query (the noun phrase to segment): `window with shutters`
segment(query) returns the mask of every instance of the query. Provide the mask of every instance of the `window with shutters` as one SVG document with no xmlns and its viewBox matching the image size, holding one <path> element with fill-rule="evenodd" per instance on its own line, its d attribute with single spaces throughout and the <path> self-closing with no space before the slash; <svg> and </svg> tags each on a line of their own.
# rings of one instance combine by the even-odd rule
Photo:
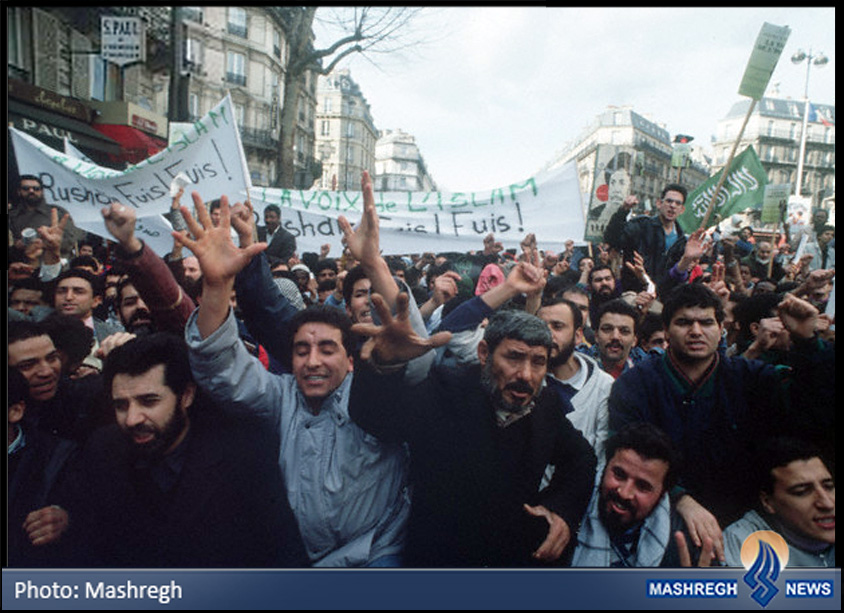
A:
<svg viewBox="0 0 844 613">
<path fill-rule="evenodd" d="M 55 17 L 41 10 L 33 9 L 33 31 L 39 33 L 34 38 L 34 84 L 54 92 L 59 90 L 59 84 L 58 66 L 59 62 L 59 37 L 60 23 Z"/>
<path fill-rule="evenodd" d="M 91 89 L 90 80 L 90 54 L 86 53 L 81 53 L 81 51 L 90 51 L 92 46 L 89 39 L 76 31 L 71 32 L 72 58 L 72 95 L 77 98 L 81 99 L 85 99 L 89 98 Z"/>
</svg>

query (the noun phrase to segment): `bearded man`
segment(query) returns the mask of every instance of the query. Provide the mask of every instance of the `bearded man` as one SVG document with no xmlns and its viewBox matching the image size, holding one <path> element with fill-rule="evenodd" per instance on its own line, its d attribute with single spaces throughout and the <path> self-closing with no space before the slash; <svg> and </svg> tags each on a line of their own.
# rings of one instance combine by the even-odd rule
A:
<svg viewBox="0 0 844 613">
<path fill-rule="evenodd" d="M 520 310 L 494 313 L 477 348 L 479 365 L 463 369 L 435 369 L 419 385 L 408 385 L 401 376 L 402 361 L 416 356 L 418 342 L 407 320 L 407 297 L 402 295 L 395 321 L 379 296 L 373 295 L 373 303 L 384 326 L 358 325 L 355 330 L 370 337 L 363 347 L 350 398 L 350 416 L 365 430 L 384 441 L 403 441 L 409 445 L 411 457 L 410 478 L 414 488 L 405 554 L 407 566 L 443 567 L 528 566 L 562 563 L 590 495 L 596 460 L 588 442 L 563 416 L 559 395 L 543 386 L 553 343 L 547 323 Z M 547 465 L 556 467 L 548 487 L 539 489 Z"/>
<path fill-rule="evenodd" d="M 117 424 L 100 429 L 91 436 L 83 457 L 81 486 L 70 509 L 70 537 L 83 558 L 79 565 L 103 567 L 270 567 L 307 565 L 303 544 L 285 492 L 277 463 L 278 441 L 272 432 L 247 423 L 224 419 L 207 400 L 201 398 L 191 374 L 185 340 L 172 334 L 156 333 L 131 340 L 109 352 L 104 368 L 105 390 Z"/>
<path fill-rule="evenodd" d="M 602 458 L 604 444 L 608 434 L 608 399 L 614 379 L 592 358 L 579 351 L 575 351 L 575 347 L 583 342 L 583 315 L 577 304 L 564 298 L 552 298 L 544 301 L 536 315 L 549 326 L 553 341 L 546 379 L 547 386 L 558 394 L 570 407 L 565 414 L 568 419 L 583 435 L 593 448 L 597 457 Z"/>
</svg>

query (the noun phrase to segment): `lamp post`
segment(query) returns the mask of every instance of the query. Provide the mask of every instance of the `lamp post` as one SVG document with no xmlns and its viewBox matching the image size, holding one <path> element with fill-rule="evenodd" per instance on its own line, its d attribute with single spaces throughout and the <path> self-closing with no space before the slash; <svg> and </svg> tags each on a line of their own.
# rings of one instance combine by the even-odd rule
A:
<svg viewBox="0 0 844 613">
<path fill-rule="evenodd" d="M 799 64 L 806 60 L 807 67 L 804 94 L 804 113 L 802 125 L 799 153 L 797 175 L 795 186 L 795 195 L 800 196 L 802 191 L 803 169 L 804 165 L 809 109 L 809 105 L 808 88 L 811 64 L 822 66 L 828 63 L 828 59 L 821 51 L 813 56 L 811 49 L 807 55 L 801 48 L 791 57 L 791 61 L 795 64 Z"/>
</svg>

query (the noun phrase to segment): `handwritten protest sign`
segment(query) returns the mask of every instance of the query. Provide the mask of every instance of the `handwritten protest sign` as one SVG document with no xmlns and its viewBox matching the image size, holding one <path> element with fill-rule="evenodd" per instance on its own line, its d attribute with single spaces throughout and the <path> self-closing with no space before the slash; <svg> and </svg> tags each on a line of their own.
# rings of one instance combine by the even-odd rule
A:
<svg viewBox="0 0 844 613">
<path fill-rule="evenodd" d="M 79 227 L 109 239 L 100 210 L 114 200 L 135 207 L 138 219 L 137 234 L 161 255 L 172 248 L 169 222 L 160 216 L 171 208 L 170 182 L 182 171 L 190 180 L 185 196 L 196 190 L 205 202 L 227 194 L 231 202 L 245 200 L 249 181 L 229 97 L 160 153 L 122 172 L 104 168 L 57 151 L 21 132 L 11 130 L 20 172 L 41 177 L 47 202 L 66 207 Z M 508 248 L 516 248 L 527 233 L 534 233 L 541 248 L 561 251 L 567 238 L 579 241 L 585 232 L 576 165 L 572 163 L 509 186 L 474 192 L 376 192 L 376 204 L 381 222 L 381 247 L 385 254 L 437 251 L 463 251 L 480 249 L 485 235 L 491 232 Z M 362 215 L 362 193 L 249 187 L 249 193 L 259 221 L 266 206 L 274 203 L 282 209 L 282 225 L 296 237 L 298 252 L 319 251 L 322 244 L 331 244 L 333 253 L 340 255 L 342 234 L 337 219 L 342 214 L 355 224 Z"/>
<path fill-rule="evenodd" d="M 198 191 L 203 200 L 209 201 L 224 193 L 239 200 L 245 196 L 248 183 L 239 154 L 239 136 L 234 119 L 230 97 L 226 97 L 178 141 L 157 154 L 124 171 L 103 168 L 50 148 L 31 136 L 10 128 L 20 173 L 39 176 L 44 186 L 44 196 L 48 203 L 65 207 L 77 223 L 100 220 L 100 209 L 115 200 L 135 208 L 139 217 L 166 213 L 172 203 L 169 194 L 170 182 L 180 172 L 184 172 L 192 183 L 191 190 Z"/>
<path fill-rule="evenodd" d="M 464 251 L 481 249 L 483 236 L 491 232 L 507 248 L 516 248 L 527 233 L 534 233 L 542 249 L 562 250 L 567 239 L 580 240 L 584 233 L 584 223 L 575 163 L 571 163 L 554 170 L 505 187 L 473 192 L 375 192 L 376 207 L 380 220 L 380 241 L 384 255 L 436 251 Z M 332 245 L 332 252 L 340 255 L 342 234 L 336 219 L 342 214 L 353 223 L 360 219 L 362 210 L 362 192 L 307 191 L 254 187 L 251 191 L 253 207 L 260 212 L 269 204 L 279 205 L 282 212 L 282 226 L 296 237 L 298 251 L 319 251 L 319 247 L 327 243 Z"/>
<path fill-rule="evenodd" d="M 763 25 L 755 43 L 740 85 L 739 94 L 758 100 L 762 98 L 790 34 L 790 28 L 786 26 L 776 26 L 765 22 Z"/>
</svg>

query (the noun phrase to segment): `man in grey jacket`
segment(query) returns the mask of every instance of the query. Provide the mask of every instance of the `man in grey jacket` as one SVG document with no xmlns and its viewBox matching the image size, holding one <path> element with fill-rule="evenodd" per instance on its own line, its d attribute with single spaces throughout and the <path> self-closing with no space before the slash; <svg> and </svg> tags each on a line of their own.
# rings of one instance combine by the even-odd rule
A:
<svg viewBox="0 0 844 613">
<path fill-rule="evenodd" d="M 279 432 L 281 445 L 279 459 L 289 498 L 313 566 L 399 566 L 410 502 L 406 484 L 406 452 L 400 444 L 381 444 L 348 419 L 348 405 L 353 369 L 352 345 L 349 319 L 336 309 L 325 307 L 299 312 L 287 325 L 291 374 L 271 375 L 241 344 L 228 300 L 237 274 L 266 246 L 260 243 L 238 248 L 231 242 L 229 231 L 231 216 L 226 197 L 222 198 L 220 226 L 214 228 L 200 198 L 194 196 L 199 223 L 183 208 L 194 241 L 184 234 L 178 239 L 199 258 L 204 278 L 203 300 L 199 309 L 192 315 L 186 330 L 193 372 L 199 386 L 231 412 L 263 422 Z M 374 198 L 366 199 L 374 215 Z"/>
<path fill-rule="evenodd" d="M 725 553 L 728 566 L 743 566 L 742 548 L 745 542 L 755 531 L 775 531 L 783 537 L 788 547 L 788 567 L 835 567 L 835 482 L 818 449 L 800 440 L 780 436 L 765 443 L 757 456 L 757 478 L 759 482 L 759 509 L 749 511 L 740 519 L 728 526 L 724 532 Z M 749 549 L 753 561 L 758 550 L 752 543 Z"/>
</svg>

